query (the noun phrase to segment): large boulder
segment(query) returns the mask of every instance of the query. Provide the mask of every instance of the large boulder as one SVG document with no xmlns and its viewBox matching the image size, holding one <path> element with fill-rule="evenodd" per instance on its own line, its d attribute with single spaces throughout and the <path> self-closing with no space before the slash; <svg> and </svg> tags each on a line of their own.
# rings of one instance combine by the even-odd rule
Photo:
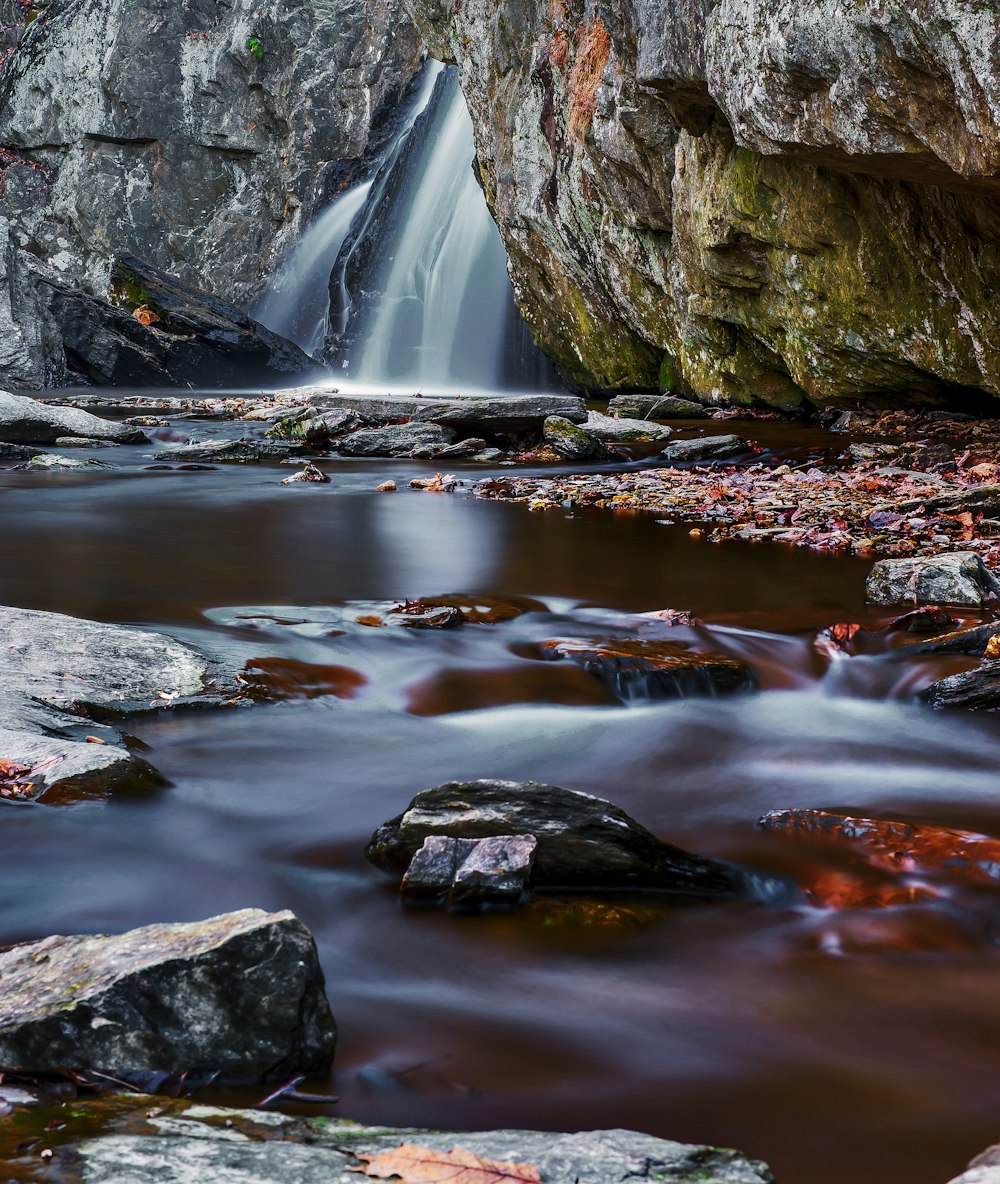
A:
<svg viewBox="0 0 1000 1184">
<path fill-rule="evenodd" d="M 563 458 L 573 462 L 601 462 L 614 459 L 614 455 L 596 434 L 562 416 L 550 416 L 544 421 L 543 432 L 544 442 Z"/>
<path fill-rule="evenodd" d="M 465 839 L 504 835 L 533 835 L 537 842 L 533 875 L 535 886 L 618 888 L 650 888 L 715 897 L 735 894 L 740 874 L 728 864 L 694 855 L 658 839 L 621 809 L 601 798 L 547 784 L 480 780 L 468 782 L 450 782 L 418 793 L 403 813 L 385 823 L 373 835 L 365 851 L 368 859 L 385 870 L 403 874 L 428 836 L 439 835 Z"/>
<path fill-rule="evenodd" d="M 53 443 L 61 437 L 84 437 L 117 443 L 143 443 L 147 438 L 140 429 L 122 423 L 106 420 L 78 408 L 44 404 L 26 396 L 0 391 L 0 440 L 10 443 L 31 444 Z"/>
<path fill-rule="evenodd" d="M 953 605 L 980 608 L 1000 591 L 1000 582 L 974 552 L 955 552 L 936 556 L 880 560 L 873 566 L 866 583 L 866 597 L 869 603 L 887 606 L 920 605 Z"/>
<path fill-rule="evenodd" d="M 90 1069 L 108 1073 L 151 1070 L 201 1075 L 219 1072 L 226 1079 L 256 1081 L 329 1069 L 337 1035 L 314 942 L 307 929 L 289 912 L 270 914 L 250 909 L 193 923 L 149 926 L 120 935 L 50 937 L 0 952 L 0 1068 L 38 1072 Z"/>
<path fill-rule="evenodd" d="M 661 458 L 669 463 L 680 462 L 696 462 L 728 458 L 747 450 L 747 444 L 742 438 L 734 434 L 726 434 L 685 440 L 673 441 L 660 453 Z"/>
<path fill-rule="evenodd" d="M 358 430 L 336 442 L 338 451 L 347 456 L 404 457 L 413 454 L 414 450 L 426 448 L 432 452 L 446 447 L 455 440 L 455 431 L 434 423 L 409 422 L 405 424 Z"/>
</svg>

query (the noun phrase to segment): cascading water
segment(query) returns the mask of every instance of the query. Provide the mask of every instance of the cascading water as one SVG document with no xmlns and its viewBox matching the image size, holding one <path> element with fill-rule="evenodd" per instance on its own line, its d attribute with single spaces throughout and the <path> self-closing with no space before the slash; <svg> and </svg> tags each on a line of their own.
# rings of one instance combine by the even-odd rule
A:
<svg viewBox="0 0 1000 1184">
<path fill-rule="evenodd" d="M 308 229 L 291 254 L 256 311 L 256 319 L 269 328 L 296 343 L 311 357 L 320 357 L 328 330 L 330 301 L 327 281 L 355 218 L 364 205 L 373 184 L 367 180 L 339 196 Z"/>
<path fill-rule="evenodd" d="M 551 389 L 556 387 L 549 364 L 535 347 L 513 300 L 503 244 L 475 175 L 473 130 L 455 70 L 430 62 L 406 119 L 370 178 L 340 194 L 305 233 L 258 308 L 258 320 L 335 366 L 339 377 L 362 387 L 395 387 L 407 389 Z"/>
</svg>

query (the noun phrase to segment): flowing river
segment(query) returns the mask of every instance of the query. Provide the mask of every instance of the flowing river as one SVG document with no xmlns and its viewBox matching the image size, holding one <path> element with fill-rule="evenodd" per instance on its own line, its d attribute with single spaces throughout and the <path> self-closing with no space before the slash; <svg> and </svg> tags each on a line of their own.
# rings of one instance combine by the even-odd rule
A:
<svg viewBox="0 0 1000 1184">
<path fill-rule="evenodd" d="M 288 469 L 275 464 L 157 471 L 130 449 L 106 450 L 121 470 L 88 474 L 0 472 L 5 510 L 2 603 L 156 627 L 230 657 L 279 657 L 349 668 L 368 680 L 353 700 L 328 696 L 232 710 L 155 711 L 132 726 L 170 786 L 105 805 L 7 807 L 0 839 L 0 942 L 203 917 L 247 906 L 294 909 L 317 937 L 340 1035 L 330 1112 L 372 1122 L 476 1129 L 509 1125 L 562 1129 L 627 1126 L 682 1140 L 731 1145 L 769 1161 L 782 1184 L 939 1184 L 996 1135 L 1000 1058 L 995 921 L 987 899 L 838 914 L 789 902 L 682 905 L 630 899 L 594 912 L 578 901 L 538 902 L 514 914 L 472 917 L 401 909 L 394 885 L 368 866 L 361 853 L 370 832 L 423 788 L 452 778 L 497 777 L 546 781 L 612 798 L 662 837 L 703 853 L 798 877 L 808 870 L 803 848 L 754 826 L 767 809 L 818 806 L 1000 832 L 1000 730 L 992 716 L 936 715 L 907 702 L 913 691 L 961 662 L 876 655 L 830 660 L 812 644 L 817 630 L 839 620 L 878 624 L 862 604 L 866 562 L 765 545 L 713 544 L 639 513 L 551 513 L 405 489 L 420 462 L 332 462 L 332 485 L 279 486 Z M 526 645 L 573 630 L 613 632 L 636 613 L 666 608 L 693 609 L 706 624 L 681 633 L 751 662 L 762 689 L 744 696 L 610 704 L 586 678 L 524 656 Z M 529 598 L 542 602 L 515 620 L 442 632 L 358 627 L 368 602 L 448 593 Z M 816 444 L 810 429 L 754 423 L 732 426 L 794 457 Z M 178 420 L 177 430 L 209 437 L 247 427 Z M 215 1091 L 225 1101 L 254 1102 L 264 1091 Z M 374 492 L 390 476 L 401 492 Z"/>
</svg>

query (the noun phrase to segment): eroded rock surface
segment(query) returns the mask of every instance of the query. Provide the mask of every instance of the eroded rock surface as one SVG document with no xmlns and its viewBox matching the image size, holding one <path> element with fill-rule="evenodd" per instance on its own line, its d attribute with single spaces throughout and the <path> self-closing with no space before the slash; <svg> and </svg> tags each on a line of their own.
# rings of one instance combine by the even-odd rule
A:
<svg viewBox="0 0 1000 1184">
<path fill-rule="evenodd" d="M 262 1080 L 298 1072 L 322 1072 L 330 1067 L 337 1035 L 313 938 L 291 912 L 270 914 L 250 909 L 194 923 L 149 926 L 116 936 L 51 937 L 0 952 L 0 1068 L 50 1072 L 74 1067 L 105 1072 L 147 1070 L 200 1074 L 219 1072 L 226 1078 Z"/>
<path fill-rule="evenodd" d="M 0 390 L 0 440 L 13 444 L 33 444 L 54 443 L 62 437 L 79 437 L 117 443 L 141 443 L 146 441 L 146 435 L 138 428 L 99 417 L 79 408 L 50 405 L 25 396 L 13 394 Z"/>
<path fill-rule="evenodd" d="M 530 1 L 511 20 L 509 6 L 480 1 L 406 0 L 434 54 L 457 62 L 474 120 L 484 186 L 509 251 L 517 298 L 536 337 L 571 380 L 590 390 L 660 389 L 712 402 L 755 403 L 785 408 L 884 397 L 930 402 L 1000 389 L 1000 317 L 990 296 L 999 278 L 997 190 L 999 89 L 993 8 L 946 0 L 920 5 L 910 0 L 846 9 L 830 0 L 703 0 L 671 5 L 600 0 Z"/>
</svg>

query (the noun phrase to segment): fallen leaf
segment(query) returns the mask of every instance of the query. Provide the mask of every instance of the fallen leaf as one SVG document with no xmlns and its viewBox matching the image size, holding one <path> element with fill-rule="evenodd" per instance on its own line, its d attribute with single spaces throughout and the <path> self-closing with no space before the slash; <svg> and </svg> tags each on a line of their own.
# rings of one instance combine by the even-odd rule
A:
<svg viewBox="0 0 1000 1184">
<path fill-rule="evenodd" d="M 147 327 L 161 319 L 155 312 L 145 305 L 141 305 L 134 310 L 132 314 L 134 318 L 142 325 Z"/>
<path fill-rule="evenodd" d="M 403 1143 L 396 1150 L 370 1155 L 358 1154 L 358 1158 L 366 1161 L 365 1166 L 353 1170 L 371 1177 L 384 1178 L 399 1177 L 403 1184 L 525 1184 L 542 1184 L 539 1169 L 531 1165 L 497 1161 L 483 1158 L 459 1146 L 448 1152 L 435 1150 L 415 1144 Z"/>
<path fill-rule="evenodd" d="M 105 740 L 95 736 L 87 736 L 84 742 L 101 745 L 106 745 L 108 742 Z"/>
</svg>

